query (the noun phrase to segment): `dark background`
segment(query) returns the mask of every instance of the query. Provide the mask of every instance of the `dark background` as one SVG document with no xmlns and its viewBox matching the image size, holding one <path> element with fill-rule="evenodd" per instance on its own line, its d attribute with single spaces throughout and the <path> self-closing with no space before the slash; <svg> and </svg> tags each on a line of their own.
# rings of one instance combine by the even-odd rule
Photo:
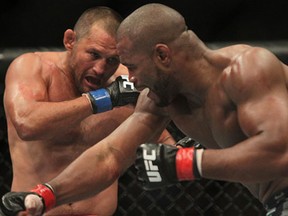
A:
<svg viewBox="0 0 288 216">
<path fill-rule="evenodd" d="M 190 29 L 194 30 L 197 35 L 203 40 L 207 42 L 224 41 L 241 41 L 286 40 L 288 37 L 288 0 L 187 0 L 183 1 L 179 0 L 163 0 L 154 2 L 163 3 L 176 9 L 183 14 Z M 116 10 L 124 17 L 138 7 L 145 4 L 153 1 L 136 0 L 6 0 L 2 0 L 2 4 L 0 10 L 0 47 L 23 47 L 52 46 L 61 47 L 63 34 L 67 28 L 72 28 L 76 20 L 85 9 L 92 6 L 103 5 L 111 7 Z"/>
</svg>

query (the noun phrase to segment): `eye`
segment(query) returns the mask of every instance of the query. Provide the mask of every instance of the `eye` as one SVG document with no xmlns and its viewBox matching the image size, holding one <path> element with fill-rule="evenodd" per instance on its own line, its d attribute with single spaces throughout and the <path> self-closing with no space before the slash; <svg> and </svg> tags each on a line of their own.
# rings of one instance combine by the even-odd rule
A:
<svg viewBox="0 0 288 216">
<path fill-rule="evenodd" d="M 90 56 L 91 55 L 93 59 L 97 59 L 101 58 L 100 54 L 96 52 L 90 52 Z"/>
<path fill-rule="evenodd" d="M 107 59 L 107 63 L 110 65 L 119 65 L 120 63 L 119 57 L 111 57 Z"/>
</svg>

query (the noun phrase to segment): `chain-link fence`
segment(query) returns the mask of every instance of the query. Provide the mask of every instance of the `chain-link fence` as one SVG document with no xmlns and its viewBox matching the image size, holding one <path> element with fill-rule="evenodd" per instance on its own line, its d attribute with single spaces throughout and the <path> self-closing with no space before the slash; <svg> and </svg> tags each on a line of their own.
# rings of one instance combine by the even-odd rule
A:
<svg viewBox="0 0 288 216">
<path fill-rule="evenodd" d="M 183 215 L 198 216 L 202 215 L 209 216 L 259 216 L 265 215 L 262 205 L 255 199 L 251 195 L 242 185 L 234 183 L 206 180 L 191 182 L 183 182 L 165 189 L 160 189 L 153 191 L 143 191 L 136 179 L 136 172 L 133 166 L 120 178 L 119 189 L 119 203 L 117 211 L 115 215 L 139 215 L 158 216 L 162 215 L 173 216 L 185 216 Z"/>
</svg>

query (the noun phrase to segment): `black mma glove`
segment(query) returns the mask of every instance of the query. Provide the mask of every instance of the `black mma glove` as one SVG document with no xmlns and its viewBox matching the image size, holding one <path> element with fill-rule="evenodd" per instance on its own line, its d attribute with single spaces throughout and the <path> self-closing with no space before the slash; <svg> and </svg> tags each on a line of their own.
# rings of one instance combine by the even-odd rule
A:
<svg viewBox="0 0 288 216">
<path fill-rule="evenodd" d="M 0 212 L 1 216 L 13 216 L 17 215 L 18 212 L 25 211 L 26 209 L 25 203 L 25 199 L 28 195 L 32 195 L 32 194 L 36 195 L 40 198 L 42 202 L 40 208 L 42 209 L 41 213 L 43 213 L 49 210 L 55 206 L 56 201 L 55 196 L 53 190 L 50 185 L 44 184 L 39 184 L 33 189 L 29 192 L 9 192 L 2 196 L 0 204 L 1 211 Z"/>
<path fill-rule="evenodd" d="M 201 178 L 197 165 L 197 156 L 202 157 L 203 149 L 196 150 L 194 147 L 186 148 L 178 148 L 174 146 L 163 144 L 158 144 L 146 143 L 140 145 L 137 150 L 137 158 L 135 164 L 137 170 L 138 180 L 142 183 L 142 187 L 146 190 L 156 189 L 174 184 L 180 181 L 189 180 L 193 180 Z M 196 151 L 201 151 L 197 155 Z"/>
<path fill-rule="evenodd" d="M 114 107 L 121 106 L 129 104 L 136 104 L 138 97 L 140 92 L 135 88 L 133 83 L 129 82 L 128 75 L 122 75 L 118 77 L 117 77 L 115 81 L 111 83 L 108 87 L 92 91 L 85 93 L 90 101 L 93 109 L 93 113 L 99 113 L 104 112 L 110 110 Z"/>
<path fill-rule="evenodd" d="M 189 137 L 185 137 L 181 139 L 174 145 L 179 146 L 181 146 L 183 148 L 189 147 L 193 147 L 196 142 L 195 140 Z"/>
<path fill-rule="evenodd" d="M 199 142 L 192 138 L 189 137 L 185 137 L 181 139 L 175 144 L 177 146 L 175 147 L 181 146 L 182 148 L 191 147 L 195 147 L 196 149 L 200 149 L 204 148 Z"/>
</svg>

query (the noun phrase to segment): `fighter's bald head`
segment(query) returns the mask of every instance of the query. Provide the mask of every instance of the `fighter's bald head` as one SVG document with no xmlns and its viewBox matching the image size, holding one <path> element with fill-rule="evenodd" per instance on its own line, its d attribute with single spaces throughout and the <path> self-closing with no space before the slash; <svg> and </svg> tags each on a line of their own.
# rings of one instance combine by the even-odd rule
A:
<svg viewBox="0 0 288 216">
<path fill-rule="evenodd" d="M 164 5 L 155 3 L 150 3 L 152 4 L 147 4 L 137 9 L 126 18 L 121 24 L 118 30 L 117 37 L 119 41 L 124 38 L 128 38 L 133 44 L 134 48 L 138 48 L 142 50 L 148 49 L 152 47 L 158 43 L 168 43 L 172 41 L 184 32 L 187 28 L 185 21 L 183 17 L 180 13 L 173 9 Z"/>
</svg>

